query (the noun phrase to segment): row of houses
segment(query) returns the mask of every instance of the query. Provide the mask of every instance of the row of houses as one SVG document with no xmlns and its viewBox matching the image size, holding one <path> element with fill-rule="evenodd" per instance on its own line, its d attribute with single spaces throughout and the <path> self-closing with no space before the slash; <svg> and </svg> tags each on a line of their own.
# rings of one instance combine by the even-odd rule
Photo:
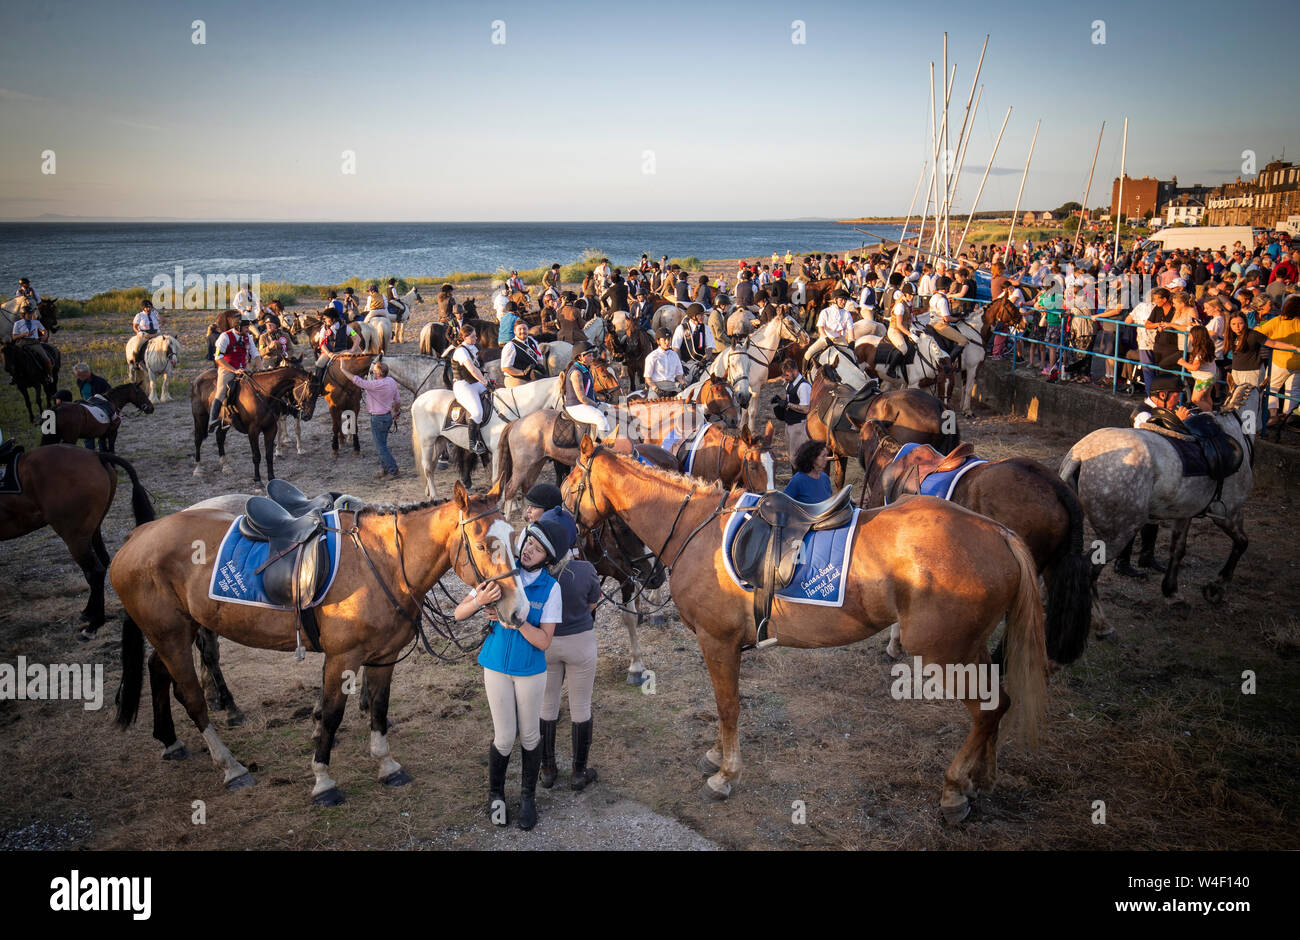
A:
<svg viewBox="0 0 1300 940">
<path fill-rule="evenodd" d="M 1213 188 L 1199 184 L 1180 188 L 1176 177 L 1167 182 L 1150 177 L 1123 179 L 1123 206 L 1119 205 L 1121 181 L 1118 177 L 1113 182 L 1110 217 L 1120 212 L 1127 218 L 1145 218 L 1149 214 L 1166 225 L 1245 225 L 1273 229 L 1281 227 L 1288 218 L 1300 212 L 1300 167 L 1288 162 L 1272 161 L 1251 180 L 1238 179 Z"/>
</svg>

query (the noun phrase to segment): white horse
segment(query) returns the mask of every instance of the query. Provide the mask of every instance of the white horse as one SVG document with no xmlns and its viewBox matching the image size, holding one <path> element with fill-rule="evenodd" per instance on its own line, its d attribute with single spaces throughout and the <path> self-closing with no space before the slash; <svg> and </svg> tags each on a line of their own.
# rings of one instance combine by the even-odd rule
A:
<svg viewBox="0 0 1300 940">
<path fill-rule="evenodd" d="M 651 326 L 651 334 L 656 334 L 659 329 L 667 329 L 671 334 L 685 317 L 685 308 L 681 306 L 675 301 L 671 301 L 656 309 L 652 317 Z"/>
<path fill-rule="evenodd" d="M 169 373 L 179 364 L 180 344 L 176 337 L 168 334 L 160 334 L 151 338 L 137 333 L 127 342 L 126 357 L 131 382 L 145 382 L 150 402 L 163 402 L 172 400 L 168 393 Z M 141 346 L 143 346 L 144 370 L 140 370 L 136 364 Z"/>
<path fill-rule="evenodd" d="M 468 430 L 463 424 L 445 430 L 448 413 L 456 401 L 451 389 L 434 388 L 419 395 L 412 405 L 412 440 L 416 462 L 428 498 L 436 498 L 434 479 L 436 442 L 442 437 L 464 449 L 470 449 Z M 482 439 L 492 456 L 492 480 L 497 478 L 497 448 L 506 424 L 546 407 L 558 407 L 560 399 L 560 376 L 554 376 L 513 388 L 496 390 L 493 395 L 493 415 L 482 429 Z"/>
<path fill-rule="evenodd" d="M 962 349 L 957 365 L 961 376 L 962 385 L 961 410 L 966 417 L 973 417 L 971 406 L 974 380 L 979 367 L 986 355 L 982 334 L 983 318 L 982 309 L 977 309 L 959 322 L 955 328 L 968 342 Z"/>
<path fill-rule="evenodd" d="M 867 375 L 855 359 L 847 354 L 842 346 L 836 345 L 829 345 L 814 358 L 818 365 L 833 367 L 840 381 L 855 390 L 863 388 L 867 382 Z"/>
<path fill-rule="evenodd" d="M 398 302 L 405 308 L 405 312 L 401 319 L 394 322 L 393 341 L 399 344 L 406 342 L 404 332 L 405 324 L 411 320 L 415 305 L 424 303 L 423 297 L 419 294 L 418 287 L 413 286 L 408 292 L 397 298 Z"/>
<path fill-rule="evenodd" d="M 393 335 L 393 324 L 386 314 L 378 311 L 373 311 L 368 314 L 363 322 L 355 324 L 362 336 L 365 352 L 383 354 Z"/>
<path fill-rule="evenodd" d="M 747 423 L 752 434 L 756 434 L 759 406 L 756 398 L 769 376 L 771 365 L 781 342 L 785 339 L 797 344 L 807 342 L 809 338 L 802 326 L 787 313 L 773 318 L 754 331 L 744 343 L 725 349 L 717 355 L 707 371 L 709 375 L 725 379 L 732 388 L 743 414 L 741 423 Z"/>
<path fill-rule="evenodd" d="M 1239 468 L 1218 485 L 1207 476 L 1184 476 L 1182 460 L 1169 438 L 1155 431 L 1130 428 L 1106 428 L 1094 431 L 1075 444 L 1064 458 L 1059 471 L 1061 478 L 1076 490 L 1083 509 L 1098 538 L 1105 544 L 1106 559 L 1117 559 L 1145 523 L 1173 519 L 1170 560 L 1161 587 L 1166 598 L 1177 594 L 1177 581 L 1192 518 L 1205 514 L 1232 539 L 1233 547 L 1216 580 L 1202 586 L 1203 597 L 1216 607 L 1223 602 L 1224 590 L 1249 542 L 1244 530 L 1244 504 L 1252 490 L 1255 437 L 1258 430 L 1258 388 L 1245 384 L 1237 386 L 1222 412 L 1211 417 L 1242 449 L 1243 459 Z M 1094 621 L 1099 637 L 1112 633 L 1094 600 Z"/>
<path fill-rule="evenodd" d="M 883 369 L 879 371 L 882 391 L 905 387 L 920 388 L 922 381 L 935 380 L 948 368 L 949 358 L 932 335 L 918 329 L 911 333 L 910 338 L 917 347 L 911 363 L 902 368 L 903 378 L 893 378 Z M 983 347 L 979 344 L 981 359 Z"/>
</svg>

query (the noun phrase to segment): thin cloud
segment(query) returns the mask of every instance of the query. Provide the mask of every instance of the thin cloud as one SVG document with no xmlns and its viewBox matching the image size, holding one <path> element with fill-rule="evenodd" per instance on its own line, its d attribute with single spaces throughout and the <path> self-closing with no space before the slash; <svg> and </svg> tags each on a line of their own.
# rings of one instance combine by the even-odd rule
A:
<svg viewBox="0 0 1300 940">
<path fill-rule="evenodd" d="M 22 92 L 4 88 L 0 88 L 0 100 L 14 102 L 50 103 L 51 99 L 32 95 Z"/>
</svg>

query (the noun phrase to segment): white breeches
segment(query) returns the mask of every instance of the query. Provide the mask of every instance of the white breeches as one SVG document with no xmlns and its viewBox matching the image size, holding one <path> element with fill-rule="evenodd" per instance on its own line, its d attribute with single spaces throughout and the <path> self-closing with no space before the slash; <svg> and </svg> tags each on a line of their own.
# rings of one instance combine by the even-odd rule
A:
<svg viewBox="0 0 1300 940">
<path fill-rule="evenodd" d="M 886 335 L 890 343 L 901 353 L 906 354 L 908 350 L 907 341 L 904 333 L 891 326 L 887 331 Z"/>
<path fill-rule="evenodd" d="M 609 429 L 605 416 L 599 409 L 591 405 L 576 404 L 578 405 L 566 406 L 566 411 L 575 422 L 581 424 L 593 425 L 603 434 L 608 433 Z"/>
<path fill-rule="evenodd" d="M 481 383 L 459 380 L 454 382 L 452 390 L 456 400 L 464 407 L 470 419 L 476 423 L 482 421 L 483 415 L 481 396 L 486 387 Z"/>
</svg>

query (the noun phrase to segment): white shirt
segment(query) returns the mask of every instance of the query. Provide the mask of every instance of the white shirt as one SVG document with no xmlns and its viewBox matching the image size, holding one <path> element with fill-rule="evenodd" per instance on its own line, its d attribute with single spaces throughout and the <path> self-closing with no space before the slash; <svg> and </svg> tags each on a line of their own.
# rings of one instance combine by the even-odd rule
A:
<svg viewBox="0 0 1300 940">
<path fill-rule="evenodd" d="M 846 309 L 841 309 L 833 304 L 822 310 L 818 317 L 816 328 L 825 335 L 836 339 L 851 340 L 853 331 L 853 322 L 851 313 Z"/>
<path fill-rule="evenodd" d="M 464 343 L 456 347 L 452 355 L 452 360 L 461 363 L 463 366 L 475 368 L 481 373 L 482 369 L 477 366 L 471 353 L 477 355 L 477 347 L 471 344 Z"/>
<path fill-rule="evenodd" d="M 810 403 L 811 389 L 811 383 L 799 373 L 794 380 L 787 384 L 791 386 L 798 382 L 798 388 L 794 391 L 795 399 L 794 404 L 804 408 L 808 407 Z"/>
<path fill-rule="evenodd" d="M 514 368 L 514 362 L 517 351 L 517 346 L 513 339 L 502 347 L 502 351 L 500 361 L 502 368 Z M 537 360 L 541 361 L 543 357 L 540 347 L 531 338 L 527 338 L 524 343 L 529 346 Z"/>
<path fill-rule="evenodd" d="M 933 293 L 935 279 L 933 274 L 924 274 L 917 280 L 917 291 L 919 295 L 925 296 Z"/>
<path fill-rule="evenodd" d="M 557 581 L 552 587 L 542 608 L 539 623 L 561 623 L 563 619 L 563 607 L 561 590 Z M 535 571 L 520 570 L 520 581 L 526 587 L 530 586 L 545 569 L 540 568 Z"/>
<path fill-rule="evenodd" d="M 155 311 L 143 309 L 137 313 L 133 321 L 133 325 L 144 331 L 157 331 L 159 328 L 159 323 Z"/>
<path fill-rule="evenodd" d="M 675 330 L 671 344 L 673 351 L 679 354 L 687 332 L 694 332 L 692 325 L 689 320 L 683 320 Z M 705 350 L 710 351 L 716 350 L 716 346 L 713 333 L 706 321 L 704 325 L 705 337 Z"/>
<path fill-rule="evenodd" d="M 928 309 L 934 322 L 946 322 L 946 318 L 952 315 L 947 297 L 943 294 L 935 294 L 931 296 Z"/>
<path fill-rule="evenodd" d="M 256 308 L 257 302 L 250 289 L 246 288 L 238 292 L 234 299 L 233 304 L 235 308 L 244 311 L 251 311 Z"/>
<path fill-rule="evenodd" d="M 644 377 L 648 383 L 667 382 L 676 381 L 684 376 L 684 369 L 680 358 L 674 350 L 668 349 L 656 348 L 645 359 Z"/>
<path fill-rule="evenodd" d="M 45 329 L 40 321 L 33 318 L 32 320 L 20 319 L 14 322 L 11 336 L 15 339 L 29 337 L 39 339 L 46 333 Z"/>
<path fill-rule="evenodd" d="M 499 320 L 504 311 L 509 302 L 509 297 L 506 291 L 500 290 L 493 294 L 492 301 L 493 307 Z"/>
</svg>

